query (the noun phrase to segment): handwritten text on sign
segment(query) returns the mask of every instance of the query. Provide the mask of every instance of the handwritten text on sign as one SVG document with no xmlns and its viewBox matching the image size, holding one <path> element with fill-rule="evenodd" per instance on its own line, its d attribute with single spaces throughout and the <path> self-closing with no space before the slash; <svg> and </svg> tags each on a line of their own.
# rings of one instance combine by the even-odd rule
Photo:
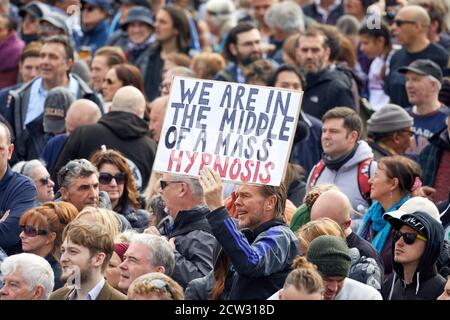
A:
<svg viewBox="0 0 450 320">
<path fill-rule="evenodd" d="M 173 82 L 154 168 L 158 171 L 197 176 L 204 166 L 211 166 L 223 179 L 236 182 L 276 185 L 281 183 L 297 124 L 302 92 L 233 83 L 176 77 Z"/>
</svg>

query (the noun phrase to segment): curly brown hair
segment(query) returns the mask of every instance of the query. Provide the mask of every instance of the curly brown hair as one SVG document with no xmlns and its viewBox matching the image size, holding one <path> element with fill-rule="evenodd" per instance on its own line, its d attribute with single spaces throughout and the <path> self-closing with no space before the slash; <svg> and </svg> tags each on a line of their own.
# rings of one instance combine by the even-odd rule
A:
<svg viewBox="0 0 450 320">
<path fill-rule="evenodd" d="M 124 156 L 118 151 L 111 149 L 105 150 L 107 151 L 101 150 L 97 151 L 91 156 L 90 160 L 93 165 L 99 170 L 103 164 L 110 164 L 115 166 L 122 172 L 126 174 L 126 181 L 124 191 L 118 205 L 122 208 L 128 200 L 134 208 L 139 208 L 140 204 L 138 200 L 138 193 L 134 177 L 128 164 Z"/>
</svg>

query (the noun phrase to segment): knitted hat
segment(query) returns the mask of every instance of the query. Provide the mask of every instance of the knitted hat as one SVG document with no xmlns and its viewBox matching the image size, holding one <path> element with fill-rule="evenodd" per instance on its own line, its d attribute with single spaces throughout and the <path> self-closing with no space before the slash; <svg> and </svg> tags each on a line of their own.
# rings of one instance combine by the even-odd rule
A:
<svg viewBox="0 0 450 320">
<path fill-rule="evenodd" d="M 351 265 L 351 258 L 349 249 L 345 241 L 335 236 L 327 235 L 316 237 L 311 243 L 307 252 L 307 260 L 316 265 L 322 276 L 327 277 L 331 277 L 340 276 L 345 277 L 348 275 Z"/>
<path fill-rule="evenodd" d="M 115 243 L 114 246 L 114 252 L 118 255 L 122 262 L 124 259 L 124 255 L 127 250 L 130 244 L 121 242 L 122 243 Z"/>
<path fill-rule="evenodd" d="M 44 132 L 49 133 L 63 133 L 65 130 L 65 119 L 67 111 L 70 106 L 75 100 L 71 92 L 67 88 L 61 87 L 55 87 L 49 91 L 44 103 L 44 118 L 43 122 Z"/>
<path fill-rule="evenodd" d="M 397 105 L 393 104 L 387 104 L 379 110 L 374 113 L 367 122 L 368 126 L 368 132 L 379 133 L 388 132 L 392 132 L 404 129 L 413 126 L 413 118 L 401 107 Z"/>
</svg>

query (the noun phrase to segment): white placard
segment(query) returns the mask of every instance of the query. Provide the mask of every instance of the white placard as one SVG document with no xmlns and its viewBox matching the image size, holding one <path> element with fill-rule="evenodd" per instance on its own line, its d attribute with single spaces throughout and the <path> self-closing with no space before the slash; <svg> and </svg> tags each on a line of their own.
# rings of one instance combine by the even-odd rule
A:
<svg viewBox="0 0 450 320">
<path fill-rule="evenodd" d="M 201 169 L 205 166 L 210 166 L 225 180 L 237 183 L 280 185 L 290 154 L 299 115 L 303 91 L 296 91 L 277 88 L 181 77 L 174 78 L 153 169 L 157 171 L 183 175 L 198 176 Z"/>
</svg>

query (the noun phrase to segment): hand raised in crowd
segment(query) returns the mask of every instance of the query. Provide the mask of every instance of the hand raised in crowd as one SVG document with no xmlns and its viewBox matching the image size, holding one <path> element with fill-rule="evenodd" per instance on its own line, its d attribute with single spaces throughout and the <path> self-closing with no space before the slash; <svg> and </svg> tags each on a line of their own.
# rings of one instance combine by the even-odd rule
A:
<svg viewBox="0 0 450 320">
<path fill-rule="evenodd" d="M 422 186 L 414 191 L 412 195 L 413 196 L 427 197 L 430 201 L 434 202 L 435 200 L 436 193 L 436 189 L 433 188 L 428 186 Z"/>
<path fill-rule="evenodd" d="M 222 188 L 223 190 L 222 182 L 220 177 L 213 169 L 209 167 L 205 167 L 201 172 L 199 181 L 203 189 L 205 201 L 210 210 L 212 211 L 223 206 L 224 206 L 224 202 L 222 198 Z"/>
</svg>

